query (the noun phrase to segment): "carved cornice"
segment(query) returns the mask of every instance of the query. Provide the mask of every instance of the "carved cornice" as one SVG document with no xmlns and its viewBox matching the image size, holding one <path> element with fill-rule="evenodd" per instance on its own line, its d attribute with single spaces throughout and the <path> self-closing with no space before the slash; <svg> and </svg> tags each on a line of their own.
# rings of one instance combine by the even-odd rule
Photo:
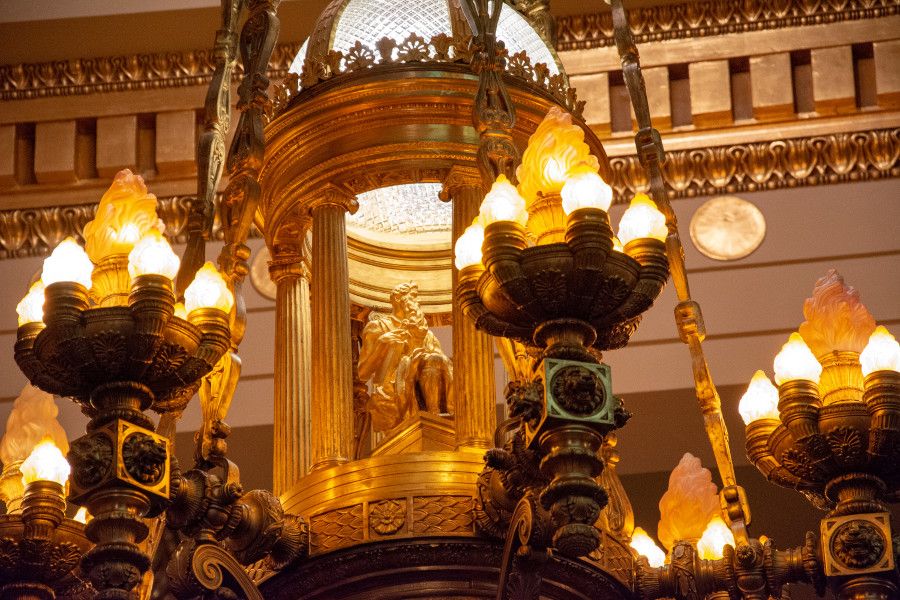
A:
<svg viewBox="0 0 900 600">
<path fill-rule="evenodd" d="M 667 152 L 663 170 L 669 195 L 673 198 L 853 182 L 900 176 L 900 128 L 838 134 Z M 93 219 L 96 204 L 0 211 L 0 259 L 44 255 L 67 236 L 80 237 L 84 224 Z M 617 202 L 628 202 L 635 192 L 646 190 L 647 180 L 636 156 L 612 157 L 612 184 Z M 166 235 L 177 242 L 184 242 L 191 198 L 183 196 L 160 198 L 158 211 L 166 226 Z M 217 240 L 222 238 L 217 220 L 213 228 Z M 260 237 L 254 227 L 250 237 Z"/>
<path fill-rule="evenodd" d="M 900 127 L 853 133 L 839 133 L 828 135 L 666 152 L 666 161 L 661 167 L 670 199 L 723 193 L 747 192 L 815 185 L 853 182 L 900 176 Z M 616 202 L 628 202 L 635 192 L 648 190 L 646 175 L 636 156 L 611 157 L 612 179 Z"/>
<path fill-rule="evenodd" d="M 701 37 L 868 19 L 896 15 L 900 9 L 900 0 L 751 0 L 744 2 L 733 2 L 717 0 L 706 0 L 654 6 L 627 11 L 635 43 L 641 43 L 665 40 Z M 561 51 L 611 46 L 615 45 L 611 12 L 557 17 L 557 50 Z"/>
<path fill-rule="evenodd" d="M 0 259 L 17 258 L 47 255 L 51 249 L 68 236 L 72 236 L 83 242 L 82 233 L 85 224 L 93 219 L 97 205 L 92 203 L 87 205 L 58 206 L 0 211 Z M 174 242 L 183 243 L 187 240 L 187 225 L 192 197 L 186 196 L 174 196 L 160 199 L 156 210 L 166 226 L 165 236 Z M 223 236 L 217 213 L 213 228 L 214 239 L 221 240 Z M 259 237 L 259 232 L 252 227 L 251 237 Z"/>
<path fill-rule="evenodd" d="M 215 69 L 214 57 L 210 50 L 189 51 L 66 60 L 41 63 L 24 63 L 0 66 L 0 100 L 18 100 L 36 98 L 179 87 L 209 84 Z M 299 48 L 297 42 L 276 45 L 268 65 L 268 76 L 272 79 L 279 79 L 285 76 L 291 63 Z M 232 81 L 237 84 L 244 74 L 240 62 L 232 73 Z"/>
</svg>

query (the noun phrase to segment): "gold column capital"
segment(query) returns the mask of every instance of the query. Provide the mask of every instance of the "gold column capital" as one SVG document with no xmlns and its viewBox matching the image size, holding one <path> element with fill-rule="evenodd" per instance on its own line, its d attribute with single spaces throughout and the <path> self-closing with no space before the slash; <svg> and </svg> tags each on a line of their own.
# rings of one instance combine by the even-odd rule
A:
<svg viewBox="0 0 900 600">
<path fill-rule="evenodd" d="M 355 194 L 343 187 L 328 183 L 317 195 L 309 205 L 310 211 L 312 212 L 319 208 L 326 206 L 336 206 L 342 208 L 353 215 L 359 208 L 359 204 Z"/>
<path fill-rule="evenodd" d="M 455 164 L 450 169 L 446 177 L 443 182 L 443 187 L 440 194 L 441 201 L 449 201 L 458 194 L 461 189 L 468 188 L 477 188 L 481 191 L 483 184 L 481 174 L 478 168 L 473 166 Z"/>
<path fill-rule="evenodd" d="M 268 266 L 270 277 L 276 285 L 282 280 L 290 278 L 302 278 L 308 282 L 310 279 L 310 268 L 308 259 L 296 252 L 289 252 L 275 256 L 269 261 Z"/>
</svg>

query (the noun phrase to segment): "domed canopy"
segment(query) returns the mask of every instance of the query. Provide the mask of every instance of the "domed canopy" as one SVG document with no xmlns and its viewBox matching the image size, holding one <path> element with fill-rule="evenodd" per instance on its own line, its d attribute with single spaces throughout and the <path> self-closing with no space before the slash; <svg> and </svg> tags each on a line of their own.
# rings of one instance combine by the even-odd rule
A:
<svg viewBox="0 0 900 600">
<path fill-rule="evenodd" d="M 290 72 L 301 74 L 307 54 L 321 57 L 331 50 L 346 52 L 358 42 L 374 49 L 378 40 L 388 36 L 399 44 L 413 32 L 427 40 L 441 33 L 451 36 L 460 28 L 465 35 L 472 34 L 459 7 L 459 0 L 332 0 L 320 16 L 310 38 L 305 41 L 291 65 Z M 503 41 L 510 55 L 523 51 L 528 55 L 532 64 L 545 63 L 553 76 L 561 71 L 555 52 L 522 15 L 509 5 L 503 4 L 497 30 L 497 38 Z"/>
</svg>

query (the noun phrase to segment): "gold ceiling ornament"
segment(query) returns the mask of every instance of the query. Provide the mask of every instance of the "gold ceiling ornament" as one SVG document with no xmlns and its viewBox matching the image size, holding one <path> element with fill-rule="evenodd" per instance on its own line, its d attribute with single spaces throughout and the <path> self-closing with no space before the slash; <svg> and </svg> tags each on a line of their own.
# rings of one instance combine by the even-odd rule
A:
<svg viewBox="0 0 900 600">
<path fill-rule="evenodd" d="M 89 58 L 38 63 L 23 63 L 0 66 L 0 100 L 15 100 L 100 93 L 183 87 L 209 84 L 217 69 L 219 56 L 205 48 L 201 50 Z M 268 72 L 273 78 L 285 76 L 299 46 L 296 42 L 277 45 L 268 66 Z M 233 83 L 239 82 L 243 70 L 242 65 L 238 65 L 227 81 Z M 227 43 L 227 34 L 220 42 Z"/>
<path fill-rule="evenodd" d="M 779 2 L 723 2 L 712 0 L 702 0 L 637 8 L 627 11 L 630 30 L 637 43 L 643 43 L 733 34 L 771 29 L 808 26 L 854 20 L 885 17 L 897 14 L 899 7 L 896 0 L 842 0 L 838 2 L 823 2 L 816 0 L 783 0 Z M 614 26 L 611 14 L 607 12 L 597 12 L 592 14 L 564 16 L 557 19 L 557 48 L 561 51 L 612 46 Z"/>
<path fill-rule="evenodd" d="M 763 214 L 753 203 L 735 196 L 721 196 L 707 201 L 697 209 L 691 219 L 689 230 L 691 239 L 698 250 L 705 255 L 716 260 L 735 260 L 746 257 L 755 251 L 763 242 L 766 231 L 766 223 Z"/>
</svg>

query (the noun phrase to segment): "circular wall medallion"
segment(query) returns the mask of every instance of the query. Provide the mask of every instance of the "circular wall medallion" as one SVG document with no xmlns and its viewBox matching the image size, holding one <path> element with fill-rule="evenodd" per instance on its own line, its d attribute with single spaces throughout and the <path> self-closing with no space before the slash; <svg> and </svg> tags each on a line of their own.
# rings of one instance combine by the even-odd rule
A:
<svg viewBox="0 0 900 600">
<path fill-rule="evenodd" d="M 690 222 L 690 236 L 696 248 L 705 255 L 716 260 L 734 260 L 748 256 L 760 246 L 765 236 L 766 226 L 765 219 L 762 213 L 753 203 L 735 196 L 721 196 L 707 201 L 696 210 Z"/>
<path fill-rule="evenodd" d="M 276 286 L 269 276 L 268 264 L 271 259 L 270 252 L 266 246 L 261 246 L 255 253 L 250 266 L 250 279 L 253 286 L 259 294 L 272 300 L 276 299 Z"/>
</svg>

